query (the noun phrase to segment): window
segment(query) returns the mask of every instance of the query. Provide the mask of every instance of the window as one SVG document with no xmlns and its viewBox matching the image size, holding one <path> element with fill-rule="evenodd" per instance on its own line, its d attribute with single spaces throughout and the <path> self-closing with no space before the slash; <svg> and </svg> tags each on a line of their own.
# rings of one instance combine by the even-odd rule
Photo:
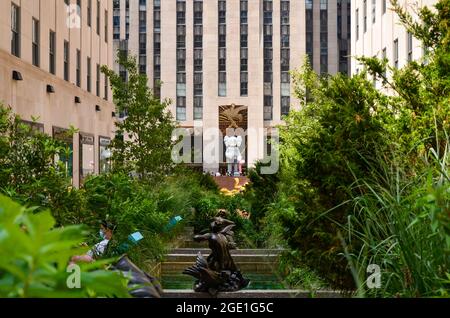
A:
<svg viewBox="0 0 450 318">
<path fill-rule="evenodd" d="M 281 62 L 280 60 L 281 67 L 281 71 L 289 71 L 290 65 L 290 50 L 288 49 L 282 49 L 281 52 Z"/>
<path fill-rule="evenodd" d="M 290 96 L 290 83 L 281 83 L 281 96 Z"/>
<path fill-rule="evenodd" d="M 97 0 L 97 6 L 96 23 L 96 30 L 98 35 L 100 35 L 100 2 L 101 1 Z"/>
<path fill-rule="evenodd" d="M 218 14 L 219 18 L 219 24 L 227 23 L 226 22 L 226 1 L 220 0 L 219 0 L 218 4 L 219 10 Z"/>
<path fill-rule="evenodd" d="M 320 73 L 325 75 L 328 71 L 328 19 L 327 0 L 321 0 L 320 21 Z"/>
<path fill-rule="evenodd" d="M 108 95 L 109 90 L 109 86 L 108 77 L 106 76 L 104 76 L 104 100 L 108 101 L 109 97 L 109 93 Z"/>
<path fill-rule="evenodd" d="M 359 20 L 359 9 L 356 9 L 356 40 L 359 40 L 359 27 L 360 29 Z"/>
<path fill-rule="evenodd" d="M 312 7 L 313 9 L 313 4 L 312 0 L 306 0 L 306 18 L 305 16 L 306 22 L 306 55 L 307 53 L 309 60 L 309 62 L 312 66 L 313 62 L 313 12 Z"/>
<path fill-rule="evenodd" d="M 39 54 L 39 27 L 39 21 L 33 18 L 32 23 L 32 64 L 35 66 L 39 67 L 40 63 Z"/>
<path fill-rule="evenodd" d="M 198 48 L 202 47 L 203 43 L 203 29 L 201 25 L 195 25 L 194 28 L 194 48 Z"/>
<path fill-rule="evenodd" d="M 91 59 L 89 56 L 87 59 L 87 91 L 90 92 L 91 92 Z"/>
<path fill-rule="evenodd" d="M 203 2 L 201 1 L 194 1 L 194 24 L 202 24 L 203 20 Z"/>
<path fill-rule="evenodd" d="M 306 10 L 312 10 L 313 8 L 313 0 L 306 0 L 305 4 L 306 8 Z"/>
<path fill-rule="evenodd" d="M 272 120 L 273 112 L 273 97 L 271 96 L 264 96 L 264 106 L 263 113 L 264 111 L 263 117 L 264 115 L 264 120 Z"/>
<path fill-rule="evenodd" d="M 281 99 L 281 115 L 284 116 L 289 114 L 290 108 L 290 96 L 282 96 Z"/>
<path fill-rule="evenodd" d="M 413 37 L 412 33 L 408 32 L 407 36 L 407 40 L 408 46 L 407 45 L 408 58 L 408 62 L 410 62 L 412 61 L 413 53 Z"/>
<path fill-rule="evenodd" d="M 240 87 L 240 92 L 241 96 L 247 96 L 248 94 L 248 73 L 246 72 L 241 72 L 240 78 L 241 76 Z"/>
<path fill-rule="evenodd" d="M 364 32 L 363 30 L 364 34 L 367 30 L 367 0 L 364 0 L 363 7 L 363 11 L 364 9 L 363 14 L 364 14 L 363 17 L 363 24 Z"/>
<path fill-rule="evenodd" d="M 76 83 L 78 87 L 81 87 L 81 54 L 80 50 L 77 50 L 77 55 L 76 72 Z"/>
<path fill-rule="evenodd" d="M 109 20 L 108 11 L 105 10 L 105 28 L 104 35 L 106 44 L 108 41 L 108 32 L 109 34 L 108 30 L 109 26 L 108 22 Z"/>
<path fill-rule="evenodd" d="M 96 94 L 99 98 L 100 96 L 100 77 L 101 75 L 100 66 L 98 63 L 96 66 Z"/>
<path fill-rule="evenodd" d="M 108 173 L 111 169 L 111 158 L 112 156 L 110 148 L 111 141 L 110 138 L 103 137 L 99 137 L 99 173 Z"/>
<path fill-rule="evenodd" d="M 382 0 L 382 5 L 383 3 L 382 9 L 382 13 L 385 14 L 387 9 L 387 0 Z"/>
<path fill-rule="evenodd" d="M 69 156 L 67 156 L 67 152 L 63 151 L 55 155 L 54 162 L 62 162 L 66 169 L 67 175 L 71 177 L 73 176 L 73 137 L 69 134 L 67 129 L 60 128 L 56 127 L 52 127 L 52 134 L 53 138 L 60 141 L 64 143 L 69 150 Z"/>
<path fill-rule="evenodd" d="M 378 0 L 372 0 L 372 23 L 374 24 L 376 21 L 376 1 Z"/>
<path fill-rule="evenodd" d="M 94 144 L 94 136 L 80 133 L 79 138 L 79 142 L 80 174 L 80 184 L 82 184 L 86 178 L 86 177 L 95 173 L 95 167 Z"/>
<path fill-rule="evenodd" d="M 90 28 L 91 27 L 92 19 L 92 0 L 88 0 L 87 9 L 87 24 Z"/>
<path fill-rule="evenodd" d="M 221 98 L 222 97 L 226 96 L 227 92 L 226 85 L 226 72 L 219 72 L 219 81 L 218 94 Z"/>
<path fill-rule="evenodd" d="M 398 69 L 399 65 L 399 46 L 398 39 L 395 39 L 394 42 L 393 52 L 394 56 L 394 67 Z"/>
<path fill-rule="evenodd" d="M 272 83 L 268 82 L 265 82 L 263 88 L 264 95 L 265 95 L 269 96 L 272 95 Z"/>
<path fill-rule="evenodd" d="M 70 57 L 70 52 L 69 43 L 68 41 L 64 41 L 64 79 L 65 81 L 69 81 L 69 75 Z"/>
<path fill-rule="evenodd" d="M 202 119 L 203 115 L 203 97 L 201 96 L 194 96 L 194 120 L 198 120 Z"/>
<path fill-rule="evenodd" d="M 387 49 L 385 48 L 383 48 L 382 53 L 382 58 L 384 62 L 387 58 Z M 386 67 L 383 72 L 383 75 L 386 79 L 387 74 L 386 69 Z"/>
<path fill-rule="evenodd" d="M 50 30 L 49 35 L 49 71 L 51 74 L 55 74 L 56 72 L 56 63 L 55 56 L 56 42 L 56 33 Z"/>
<path fill-rule="evenodd" d="M 17 57 L 20 57 L 20 8 L 12 3 L 11 10 L 11 54 Z"/>
<path fill-rule="evenodd" d="M 180 121 L 185 121 L 186 119 L 186 97 L 182 96 L 178 97 L 177 98 L 177 102 L 176 115 L 176 119 Z"/>
</svg>

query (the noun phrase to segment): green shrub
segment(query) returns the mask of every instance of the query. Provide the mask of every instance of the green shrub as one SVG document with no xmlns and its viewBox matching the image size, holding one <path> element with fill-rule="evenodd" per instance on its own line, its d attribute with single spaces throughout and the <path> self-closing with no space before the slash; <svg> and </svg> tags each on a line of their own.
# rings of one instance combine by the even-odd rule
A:
<svg viewBox="0 0 450 318">
<path fill-rule="evenodd" d="M 170 213 L 159 209 L 158 195 L 157 188 L 152 188 L 145 184 L 122 173 L 113 173 L 90 177 L 86 182 L 83 189 L 87 200 L 87 206 L 92 216 L 90 226 L 94 234 L 91 238 L 92 243 L 98 241 L 96 234 L 98 230 L 100 221 L 107 220 L 117 226 L 109 247 L 110 253 L 114 253 L 121 244 L 127 241 L 129 235 L 138 231 L 145 237 L 137 245 L 127 252 L 132 260 L 139 266 L 143 266 L 146 260 L 156 261 L 161 259 L 164 252 L 164 243 L 167 238 L 163 232 L 170 218 Z"/>
<path fill-rule="evenodd" d="M 50 208 L 58 225 L 65 224 L 66 218 L 74 222 L 80 222 L 86 217 L 83 213 L 85 203 L 83 197 L 78 190 L 72 188 L 68 169 L 62 161 L 55 161 L 55 156 L 62 154 L 69 158 L 70 150 L 64 142 L 56 140 L 45 134 L 35 130 L 22 122 L 19 116 L 13 114 L 10 108 L 6 108 L 0 103 L 0 192 L 27 206 L 37 206 L 41 209 Z M 74 129 L 67 133 L 72 134 Z"/>
<path fill-rule="evenodd" d="M 66 270 L 71 256 L 82 254 L 86 250 L 78 247 L 83 242 L 85 231 L 82 226 L 69 226 L 62 228 L 54 228 L 55 222 L 49 211 L 35 213 L 34 209 L 25 209 L 4 196 L 0 194 L 0 297 L 29 297 L 36 298 L 49 297 L 53 298 L 84 297 L 128 297 L 127 280 L 116 272 L 105 271 L 102 267 L 106 264 L 99 262 L 81 267 L 80 288 L 69 289 L 67 283 L 70 274 Z"/>
</svg>

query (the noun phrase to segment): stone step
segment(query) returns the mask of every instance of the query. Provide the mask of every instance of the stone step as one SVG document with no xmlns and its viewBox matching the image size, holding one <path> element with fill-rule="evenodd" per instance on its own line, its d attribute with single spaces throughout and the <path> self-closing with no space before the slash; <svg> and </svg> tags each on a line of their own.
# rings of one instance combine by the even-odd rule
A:
<svg viewBox="0 0 450 318">
<path fill-rule="evenodd" d="M 215 297 L 213 297 L 207 293 L 197 293 L 191 290 L 179 289 L 165 289 L 164 291 L 163 298 L 257 298 L 261 299 L 274 298 L 345 298 L 344 294 L 338 291 L 333 291 L 321 290 L 313 292 L 302 290 L 250 290 L 246 289 L 235 292 L 226 292 L 220 293 Z"/>
<path fill-rule="evenodd" d="M 249 279 L 253 281 L 275 281 L 280 282 L 282 281 L 281 277 L 279 277 L 276 275 L 271 273 L 261 274 L 243 273 L 244 277 Z M 173 273 L 169 274 L 166 274 L 162 276 L 162 280 L 169 280 L 188 281 L 192 281 L 193 277 L 188 275 L 177 273 Z"/>
<path fill-rule="evenodd" d="M 245 254 L 248 255 L 272 255 L 277 254 L 277 255 L 281 254 L 284 250 L 285 249 L 235 249 L 230 251 L 231 255 Z M 169 254 L 192 254 L 196 255 L 200 252 L 205 256 L 209 255 L 211 251 L 209 248 L 175 248 L 171 250 L 170 250 Z"/>
<path fill-rule="evenodd" d="M 206 242 L 196 242 L 192 240 L 185 240 L 182 244 L 183 248 L 196 248 L 194 249 L 202 248 L 206 248 L 208 247 L 208 243 Z"/>
<path fill-rule="evenodd" d="M 237 267 L 241 270 L 242 273 L 250 272 L 253 273 L 275 273 L 277 268 L 276 264 L 272 262 L 236 262 Z M 161 266 L 161 275 L 173 273 L 181 273 L 188 267 L 194 265 L 194 262 L 163 262 Z"/>
<path fill-rule="evenodd" d="M 289 287 L 288 285 L 284 283 L 282 278 L 272 274 L 260 274 L 242 273 L 245 278 L 250 280 L 250 285 L 245 289 L 285 289 Z M 161 283 L 164 289 L 192 289 L 195 279 L 189 275 L 179 274 L 166 274 L 162 276 Z"/>
<path fill-rule="evenodd" d="M 279 259 L 279 254 L 256 255 L 258 254 L 239 254 L 241 253 L 232 255 L 233 259 L 236 263 L 249 262 L 263 262 L 276 263 Z M 164 262 L 195 262 L 198 254 L 186 253 L 183 254 L 179 253 L 172 253 L 167 255 L 166 253 Z M 203 253 L 201 254 L 206 258 L 209 254 Z"/>
</svg>

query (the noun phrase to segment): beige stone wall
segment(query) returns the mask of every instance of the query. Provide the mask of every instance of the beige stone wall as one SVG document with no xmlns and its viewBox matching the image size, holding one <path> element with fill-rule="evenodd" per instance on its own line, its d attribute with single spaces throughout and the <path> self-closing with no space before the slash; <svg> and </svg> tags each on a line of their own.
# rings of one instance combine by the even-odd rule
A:
<svg viewBox="0 0 450 318">
<path fill-rule="evenodd" d="M 20 8 L 21 17 L 20 26 L 21 35 L 20 40 L 21 51 L 20 58 L 11 55 L 10 35 L 11 31 L 11 1 L 0 1 L 0 8 L 0 84 L 0 100 L 9 106 L 25 120 L 31 120 L 34 116 L 39 123 L 43 124 L 45 132 L 51 135 L 53 127 L 66 128 L 73 126 L 83 133 L 94 135 L 95 139 L 94 156 L 94 171 L 99 172 L 99 136 L 113 138 L 114 126 L 112 95 L 108 86 L 107 93 L 108 100 L 105 100 L 105 79 L 102 73 L 100 77 L 100 94 L 96 97 L 96 64 L 113 67 L 112 30 L 112 0 L 100 0 L 100 35 L 98 35 L 96 26 L 97 6 L 96 1 L 92 0 L 92 23 L 90 28 L 87 24 L 87 0 L 82 0 L 81 28 L 68 28 L 66 6 L 62 0 L 13 0 Z M 40 67 L 32 65 L 32 17 L 40 20 Z M 49 30 L 56 32 L 56 75 L 49 74 Z M 73 174 L 75 186 L 79 186 L 79 133 L 73 137 L 74 153 Z M 69 81 L 64 81 L 64 40 L 69 42 L 70 54 Z M 76 49 L 81 50 L 81 88 L 76 86 Z M 91 93 L 87 92 L 87 57 L 91 57 Z M 20 71 L 24 81 L 12 81 L 12 70 Z M 105 10 L 108 10 L 108 42 L 105 41 Z M 56 92 L 51 94 L 46 91 L 47 85 L 52 85 Z M 81 97 L 81 104 L 75 104 L 75 96 Z M 100 106 L 100 111 L 96 111 L 96 105 Z M 75 4 L 77 0 L 71 0 L 70 3 Z"/>
<path fill-rule="evenodd" d="M 227 15 L 226 19 L 227 31 L 227 97 L 218 97 L 218 0 L 203 0 L 203 120 L 193 121 L 193 6 L 194 0 L 186 0 L 186 120 L 179 124 L 186 127 L 199 126 L 205 130 L 218 127 L 218 106 L 234 104 L 248 106 L 248 125 L 253 131 L 282 124 L 281 116 L 280 29 L 280 0 L 273 0 L 273 121 L 263 121 L 263 76 L 264 72 L 263 55 L 263 0 L 248 0 L 248 26 L 249 30 L 248 43 L 248 96 L 240 96 L 240 0 L 227 0 Z M 161 79 L 162 83 L 161 97 L 172 99 L 170 110 L 176 115 L 176 0 L 161 0 Z M 290 68 L 295 69 L 300 67 L 304 60 L 306 50 L 305 35 L 305 0 L 290 0 Z M 338 72 L 339 54 L 337 35 L 337 8 L 336 1 L 328 0 L 328 53 L 329 73 Z M 147 0 L 147 70 L 150 86 L 153 81 L 153 0 Z M 139 6 L 130 1 L 130 27 L 129 50 L 132 55 L 139 56 L 139 23 L 138 16 Z M 320 21 L 319 0 L 314 0 L 314 67 L 318 72 L 320 68 Z M 250 134 L 248 141 L 248 160 L 251 165 L 263 156 L 264 140 L 256 134 Z M 121 0 L 121 39 L 125 39 L 125 0 Z M 300 102 L 291 96 L 292 109 L 299 109 Z"/>
<path fill-rule="evenodd" d="M 386 48 L 386 55 L 389 60 L 391 66 L 394 66 L 394 40 L 398 38 L 399 46 L 399 68 L 407 64 L 408 58 L 408 35 L 406 30 L 403 26 L 399 25 L 399 19 L 391 9 L 390 1 L 387 0 L 387 8 L 386 13 L 382 13 L 382 0 L 376 0 L 376 21 L 372 24 L 372 0 L 367 0 L 367 32 L 364 32 L 363 18 L 364 16 L 363 0 L 352 0 L 352 56 L 377 56 L 381 58 L 383 49 Z M 412 14 L 416 2 L 420 6 L 428 6 L 430 7 L 438 1 L 434 0 L 423 0 L 413 1 L 401 0 L 400 3 L 407 7 Z M 420 41 L 413 37 L 413 59 L 420 59 L 423 55 L 423 49 Z M 362 68 L 356 60 L 352 57 L 351 65 L 352 73 L 354 74 Z M 356 30 L 356 10 L 359 9 L 359 38 L 357 41 Z"/>
</svg>

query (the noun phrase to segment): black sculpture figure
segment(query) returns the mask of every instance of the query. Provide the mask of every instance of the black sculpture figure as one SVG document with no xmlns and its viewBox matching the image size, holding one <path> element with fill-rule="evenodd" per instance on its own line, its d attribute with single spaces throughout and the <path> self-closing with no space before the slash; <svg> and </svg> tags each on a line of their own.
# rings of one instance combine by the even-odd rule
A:
<svg viewBox="0 0 450 318">
<path fill-rule="evenodd" d="M 194 236 L 194 240 L 198 242 L 207 240 L 212 253 L 205 259 L 201 253 L 197 254 L 196 264 L 184 270 L 183 273 L 192 276 L 197 279 L 194 287 L 194 291 L 199 292 L 207 292 L 214 296 L 219 292 L 224 292 L 237 291 L 248 286 L 250 281 L 244 278 L 235 264 L 230 253 L 230 249 L 236 249 L 236 244 L 233 239 L 234 234 L 232 230 L 236 223 L 221 217 L 215 217 L 211 225 L 211 232 L 203 235 L 198 235 Z"/>
</svg>

